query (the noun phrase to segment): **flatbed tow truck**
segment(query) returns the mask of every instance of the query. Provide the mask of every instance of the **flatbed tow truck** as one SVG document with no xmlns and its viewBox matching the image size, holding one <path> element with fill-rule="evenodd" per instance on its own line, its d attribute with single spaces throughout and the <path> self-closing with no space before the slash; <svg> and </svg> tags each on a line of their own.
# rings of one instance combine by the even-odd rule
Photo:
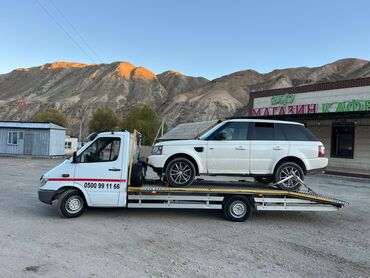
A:
<svg viewBox="0 0 370 278">
<path fill-rule="evenodd" d="M 224 216 L 227 220 L 240 222 L 248 219 L 253 211 L 335 211 L 345 206 L 347 202 L 330 197 L 318 195 L 296 176 L 290 176 L 278 182 L 284 182 L 289 179 L 293 178 L 299 181 L 302 189 L 298 191 L 286 191 L 275 188 L 277 183 L 268 186 L 249 182 L 197 182 L 192 186 L 184 188 L 167 187 L 165 183 L 154 181 L 145 181 L 146 162 L 140 161 L 141 135 L 137 130 L 133 133 L 125 132 L 107 132 L 96 134 L 90 138 L 91 142 L 75 153 L 72 158 L 68 159 L 42 176 L 41 183 L 38 193 L 40 201 L 51 204 L 55 201 L 60 216 L 69 218 L 80 216 L 87 207 L 106 207 L 188 209 L 211 209 L 222 210 Z"/>
</svg>

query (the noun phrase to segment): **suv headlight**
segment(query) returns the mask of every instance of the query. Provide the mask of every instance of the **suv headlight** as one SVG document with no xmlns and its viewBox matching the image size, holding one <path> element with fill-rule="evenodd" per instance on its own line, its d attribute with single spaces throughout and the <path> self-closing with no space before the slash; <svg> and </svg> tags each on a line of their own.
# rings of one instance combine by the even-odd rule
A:
<svg viewBox="0 0 370 278">
<path fill-rule="evenodd" d="M 160 155 L 162 154 L 163 146 L 161 145 L 157 145 L 159 146 L 153 146 L 151 153 L 153 155 Z"/>
</svg>

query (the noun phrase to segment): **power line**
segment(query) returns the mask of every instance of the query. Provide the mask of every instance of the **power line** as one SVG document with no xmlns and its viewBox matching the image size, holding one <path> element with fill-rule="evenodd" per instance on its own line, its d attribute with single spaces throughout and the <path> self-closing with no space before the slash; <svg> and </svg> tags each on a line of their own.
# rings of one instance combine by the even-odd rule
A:
<svg viewBox="0 0 370 278">
<path fill-rule="evenodd" d="M 95 57 L 99 61 L 102 63 L 103 63 L 102 59 L 100 57 L 89 44 L 77 29 L 68 19 L 63 13 L 56 5 L 52 0 L 49 0 L 50 4 L 51 3 L 61 16 L 68 24 L 74 31 L 80 39 L 90 51 Z"/>
<path fill-rule="evenodd" d="M 44 6 L 39 0 L 35 0 L 39 5 L 52 20 L 60 27 L 63 31 L 76 45 L 94 64 L 95 61 L 93 60 L 95 59 L 90 56 L 80 45 L 69 33 L 55 18 Z"/>
</svg>

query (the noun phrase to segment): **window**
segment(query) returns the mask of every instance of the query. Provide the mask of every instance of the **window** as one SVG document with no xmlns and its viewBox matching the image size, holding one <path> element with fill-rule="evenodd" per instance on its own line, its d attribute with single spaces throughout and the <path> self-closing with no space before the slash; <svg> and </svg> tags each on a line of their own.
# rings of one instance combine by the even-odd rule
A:
<svg viewBox="0 0 370 278">
<path fill-rule="evenodd" d="M 272 123 L 261 122 L 257 122 L 255 123 L 254 136 L 254 140 L 274 140 L 274 124 Z"/>
<path fill-rule="evenodd" d="M 354 156 L 354 132 L 355 130 L 353 125 L 346 125 L 342 126 L 333 126 L 332 129 L 332 138 L 331 155 L 332 157 L 345 158 L 353 158 Z"/>
<path fill-rule="evenodd" d="M 209 140 L 229 140 L 227 141 L 234 140 L 247 140 L 247 138 L 249 123 L 247 122 L 228 122 L 213 133 L 208 139 Z"/>
<path fill-rule="evenodd" d="M 292 141 L 318 141 L 318 139 L 307 130 L 304 126 L 293 124 L 282 124 L 280 125 L 287 140 Z"/>
<path fill-rule="evenodd" d="M 99 138 L 83 151 L 84 152 L 78 156 L 78 161 L 82 163 L 101 162 L 113 161 L 117 159 L 119 154 L 120 142 L 120 138 Z"/>
<path fill-rule="evenodd" d="M 274 126 L 274 140 L 281 141 L 285 141 L 286 139 L 286 138 L 282 130 L 282 124 L 274 124 L 275 128 Z"/>
<path fill-rule="evenodd" d="M 7 144 L 10 145 L 18 145 L 18 132 L 8 132 L 8 137 Z"/>
<path fill-rule="evenodd" d="M 71 144 L 72 146 L 71 142 L 65 142 L 65 149 L 71 149 Z"/>
</svg>

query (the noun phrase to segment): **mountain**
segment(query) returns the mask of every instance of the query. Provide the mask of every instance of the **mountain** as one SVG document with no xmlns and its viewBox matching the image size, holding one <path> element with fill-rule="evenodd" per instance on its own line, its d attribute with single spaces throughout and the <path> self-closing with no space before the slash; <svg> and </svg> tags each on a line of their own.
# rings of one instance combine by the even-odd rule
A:
<svg viewBox="0 0 370 278">
<path fill-rule="evenodd" d="M 264 74 L 259 73 L 253 70 L 247 70 L 233 73 L 211 81 L 201 87 L 180 95 L 170 99 L 165 105 L 161 106 L 161 112 L 169 125 L 173 125 L 182 122 L 191 122 L 197 120 L 212 120 L 225 117 L 247 115 L 247 107 L 250 92 L 279 88 L 305 85 L 315 83 L 334 81 L 346 79 L 350 79 L 370 76 L 370 62 L 358 59 L 343 59 L 323 66 L 311 68 L 305 67 L 280 69 Z"/>
<path fill-rule="evenodd" d="M 189 77 L 176 72 L 166 72 L 158 76 L 151 71 L 143 67 L 137 67 L 127 62 L 117 62 L 109 64 L 90 65 L 78 63 L 62 62 L 56 62 L 37 67 L 24 69 L 17 69 L 7 74 L 0 75 L 0 120 L 26 120 L 31 118 L 35 112 L 52 105 L 66 113 L 71 134 L 77 135 L 81 119 L 84 123 L 83 130 L 86 135 L 88 124 L 87 120 L 98 106 L 104 106 L 112 108 L 121 116 L 126 115 L 132 106 L 139 104 L 151 104 L 156 110 L 171 97 L 199 87 L 209 81 L 204 78 Z M 18 104 L 20 100 L 24 100 L 27 104 L 21 111 Z"/>
<path fill-rule="evenodd" d="M 77 136 L 82 121 L 83 133 L 87 133 L 88 122 L 94 110 L 100 106 L 110 107 L 121 116 L 126 115 L 132 106 L 139 104 L 149 104 L 159 111 L 166 122 L 169 126 L 184 122 L 189 122 L 203 120 L 210 120 L 236 115 L 246 115 L 246 109 L 249 99 L 249 92 L 270 89 L 304 85 L 314 83 L 356 78 L 370 76 L 370 62 L 358 59 L 343 59 L 323 66 L 311 68 L 305 67 L 280 69 L 264 74 L 251 70 L 240 71 L 210 81 L 202 77 L 187 76 L 175 71 L 167 71 L 157 75 L 144 67 L 138 67 L 128 62 L 116 62 L 109 64 L 86 64 L 66 62 L 57 62 L 26 69 L 17 69 L 9 73 L 0 75 L 0 120 L 29 120 L 38 110 L 51 106 L 55 107 L 66 113 L 69 124 L 69 134 Z M 21 99 L 27 103 L 24 109 L 20 109 L 18 104 Z"/>
<path fill-rule="evenodd" d="M 174 71 L 166 71 L 156 76 L 167 91 L 170 98 L 191 90 L 201 87 L 210 80 L 202 77 L 196 77 L 186 76 L 178 72 Z"/>
</svg>

